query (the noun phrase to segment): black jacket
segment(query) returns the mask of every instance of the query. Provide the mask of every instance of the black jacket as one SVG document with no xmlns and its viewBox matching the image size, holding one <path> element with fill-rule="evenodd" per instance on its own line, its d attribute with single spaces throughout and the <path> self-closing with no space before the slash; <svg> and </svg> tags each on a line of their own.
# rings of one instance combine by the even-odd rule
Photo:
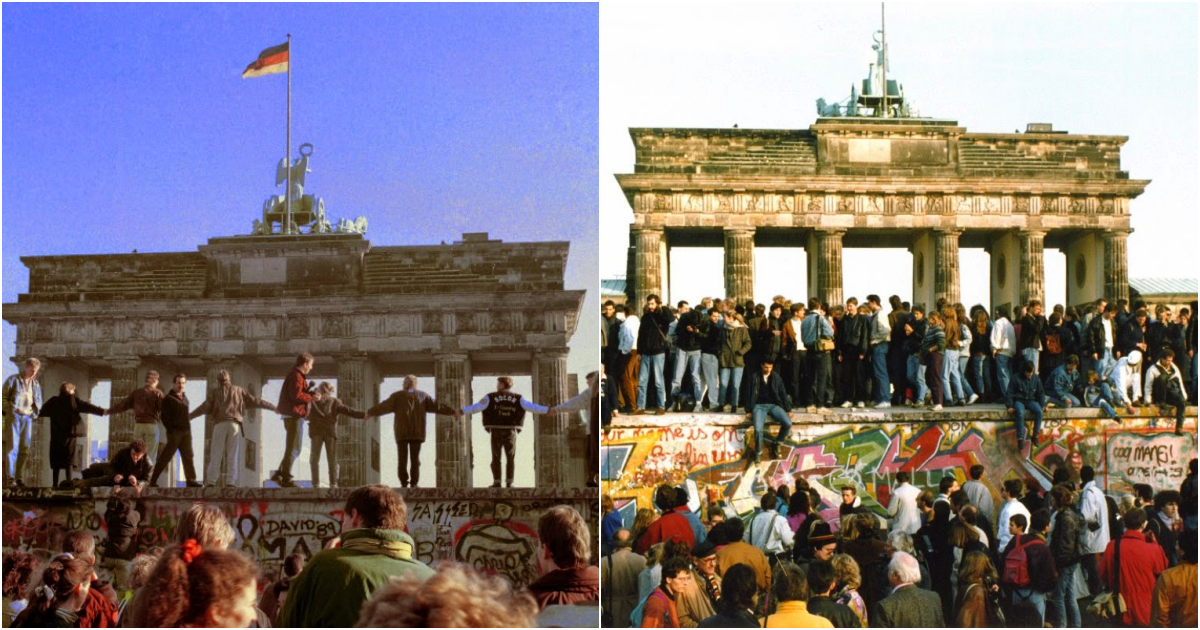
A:
<svg viewBox="0 0 1200 630">
<path fill-rule="evenodd" d="M 719 325 L 713 324 L 710 318 L 706 317 L 700 321 L 696 334 L 700 339 L 700 348 L 702 353 L 706 354 L 719 356 L 724 342 L 724 334 L 725 328 Z"/>
<path fill-rule="evenodd" d="M 665 306 L 660 306 L 655 312 L 645 311 L 641 317 L 638 338 L 638 351 L 640 355 L 655 355 L 664 354 L 668 348 L 666 337 L 670 324 L 675 319 Z"/>
<path fill-rule="evenodd" d="M 1047 319 L 1044 315 L 1034 316 L 1027 313 L 1021 320 L 1020 333 L 1017 342 L 1017 351 L 1040 346 L 1042 350 L 1045 350 L 1045 334 L 1048 327 L 1048 323 Z"/>
<path fill-rule="evenodd" d="M 113 475 L 119 474 L 126 478 L 133 476 L 140 482 L 149 480 L 150 472 L 150 462 L 148 457 L 144 456 L 138 462 L 134 462 L 131 452 L 131 447 L 127 446 L 119 451 L 111 461 Z"/>
<path fill-rule="evenodd" d="M 856 357 L 867 354 L 869 350 L 869 325 L 858 315 L 851 317 L 847 316 L 843 318 L 835 336 L 838 351 L 844 356 L 852 356 Z"/>
<path fill-rule="evenodd" d="M 1089 323 L 1084 335 L 1081 351 L 1090 354 L 1094 353 L 1098 354 L 1103 352 L 1105 344 L 1103 321 L 1103 315 L 1096 315 Z"/>
<path fill-rule="evenodd" d="M 763 380 L 761 372 L 750 376 L 744 388 L 742 396 L 743 406 L 748 413 L 753 411 L 760 389 L 763 385 Z M 792 410 L 781 378 L 777 372 L 773 371 L 768 378 L 767 385 L 777 404 L 787 412 Z"/>
<path fill-rule="evenodd" d="M 1082 515 L 1073 507 L 1069 507 L 1056 512 L 1050 536 L 1048 543 L 1056 565 L 1060 573 L 1070 565 L 1080 560 L 1083 549 L 1080 545 L 1084 524 Z"/>
<path fill-rule="evenodd" d="M 1122 356 L 1128 356 L 1130 352 L 1138 349 L 1136 344 L 1145 342 L 1145 336 L 1141 326 L 1139 326 L 1135 317 L 1131 317 L 1118 329 L 1115 349 Z M 1144 360 L 1148 357 L 1143 357 Z"/>
<path fill-rule="evenodd" d="M 696 351 L 701 349 L 701 339 L 697 333 L 702 319 L 707 319 L 702 317 L 698 310 L 691 310 L 679 317 L 675 330 L 676 347 L 680 350 L 689 352 Z M 690 326 L 692 331 L 687 331 Z M 644 319 L 642 325 L 646 325 Z"/>
<path fill-rule="evenodd" d="M 927 323 L 926 319 L 917 320 L 910 314 L 907 320 L 899 325 L 902 331 L 904 324 L 910 325 L 913 330 L 912 334 L 907 335 L 904 339 L 903 347 L 905 354 L 920 354 L 922 343 L 924 339 Z"/>
<path fill-rule="evenodd" d="M 191 423 L 189 417 L 189 402 L 185 393 L 181 393 L 177 396 L 174 389 L 162 399 L 161 418 L 164 426 L 168 431 L 177 433 L 184 432 L 190 433 Z"/>
<path fill-rule="evenodd" d="M 367 415 L 362 411 L 352 409 L 335 397 L 330 396 L 310 403 L 309 430 L 310 437 L 320 436 L 325 437 L 338 437 L 336 433 L 340 415 L 344 415 L 359 419 L 363 419 Z"/>
<path fill-rule="evenodd" d="M 1015 402 L 1019 401 L 1023 403 L 1034 402 L 1040 406 L 1044 405 L 1045 395 L 1043 384 L 1036 373 L 1027 379 L 1023 372 L 1012 374 L 1008 390 L 1005 394 L 1005 400 L 1007 408 L 1013 408 Z"/>
<path fill-rule="evenodd" d="M 807 602 L 807 611 L 812 614 L 817 615 L 829 620 L 835 628 L 861 628 L 861 622 L 852 610 L 845 605 L 841 604 L 826 596 L 811 596 Z"/>
</svg>

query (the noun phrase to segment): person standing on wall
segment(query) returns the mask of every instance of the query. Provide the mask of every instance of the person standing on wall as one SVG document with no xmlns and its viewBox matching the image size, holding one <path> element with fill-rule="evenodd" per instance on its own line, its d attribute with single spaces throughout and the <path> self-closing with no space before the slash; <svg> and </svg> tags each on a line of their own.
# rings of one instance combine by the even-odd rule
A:
<svg viewBox="0 0 1200 630">
<path fill-rule="evenodd" d="M 167 438 L 162 451 L 154 465 L 150 485 L 157 487 L 160 476 L 170 464 L 176 452 L 180 454 L 187 487 L 200 487 L 196 477 L 189 413 L 189 403 L 185 391 L 187 376 L 181 373 L 175 375 L 173 381 L 174 387 L 162 400 L 162 420 L 167 432 Z"/>
<path fill-rule="evenodd" d="M 462 412 L 437 401 L 426 393 L 417 389 L 417 376 L 409 375 L 404 378 L 402 389 L 394 393 L 387 399 L 370 408 L 366 413 L 371 417 L 378 417 L 389 413 L 394 414 L 394 433 L 398 451 L 398 475 L 401 487 L 417 487 L 419 483 L 420 467 L 420 450 L 426 438 L 426 413 L 453 415 L 456 419 L 462 417 Z"/>
<path fill-rule="evenodd" d="M 499 488 L 501 484 L 501 451 L 503 450 L 507 463 L 505 480 L 507 487 L 513 488 L 515 451 L 517 436 L 522 429 L 526 412 L 541 414 L 551 413 L 549 408 L 526 400 L 523 396 L 512 391 L 513 379 L 507 376 L 497 377 L 497 390 L 482 397 L 477 403 L 462 408 L 461 415 L 468 415 L 483 412 L 483 427 L 491 437 L 491 469 L 493 476 L 493 483 L 490 487 Z"/>
<path fill-rule="evenodd" d="M 143 440 L 147 447 L 147 456 L 152 466 L 157 459 L 162 442 L 160 438 L 161 408 L 165 393 L 158 387 L 160 376 L 156 370 L 147 371 L 144 387 L 132 392 L 122 400 L 111 406 L 108 412 L 110 416 L 132 409 L 135 417 L 134 438 Z M 151 460 L 150 455 L 154 456 Z"/>
<path fill-rule="evenodd" d="M 314 357 L 306 352 L 297 357 L 295 365 L 283 382 L 277 407 L 283 419 L 286 434 L 283 458 L 276 472 L 270 477 L 282 487 L 295 487 L 291 471 L 295 459 L 299 457 L 304 424 L 310 413 L 310 403 L 314 400 L 312 384 L 308 382 L 306 376 L 314 367 Z"/>
<path fill-rule="evenodd" d="M 30 449 L 33 421 L 38 415 L 43 403 L 41 385 L 35 378 L 40 368 L 40 362 L 37 358 L 29 357 L 23 362 L 21 372 L 6 378 L 3 387 L 3 411 L 5 458 L 4 486 L 24 487 L 23 479 L 25 466 Z"/>
</svg>

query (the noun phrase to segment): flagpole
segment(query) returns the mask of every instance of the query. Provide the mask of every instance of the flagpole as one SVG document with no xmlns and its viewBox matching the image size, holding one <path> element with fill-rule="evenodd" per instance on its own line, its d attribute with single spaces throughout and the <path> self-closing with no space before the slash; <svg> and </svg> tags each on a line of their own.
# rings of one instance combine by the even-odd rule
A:
<svg viewBox="0 0 1200 630">
<path fill-rule="evenodd" d="M 285 165 L 287 169 L 287 173 L 285 234 L 290 234 L 292 227 L 292 196 L 291 173 L 290 146 L 291 100 L 291 52 L 290 48 L 291 36 L 292 35 L 288 34 L 288 56 L 287 89 L 287 148 L 285 152 Z"/>
</svg>

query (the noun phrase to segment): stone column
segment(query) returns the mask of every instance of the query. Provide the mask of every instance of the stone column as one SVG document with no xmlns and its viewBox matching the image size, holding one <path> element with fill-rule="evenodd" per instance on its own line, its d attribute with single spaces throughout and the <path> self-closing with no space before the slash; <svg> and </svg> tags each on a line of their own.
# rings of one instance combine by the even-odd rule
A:
<svg viewBox="0 0 1200 630">
<path fill-rule="evenodd" d="M 725 297 L 733 297 L 739 305 L 754 297 L 754 228 L 725 228 L 724 236 Z"/>
<path fill-rule="evenodd" d="M 1045 289 L 1044 284 L 1045 280 L 1043 242 L 1046 232 L 1042 230 L 1023 230 L 1018 233 L 1020 249 L 1020 257 L 1019 296 L 1020 304 L 1025 305 L 1035 299 L 1044 302 Z"/>
<path fill-rule="evenodd" d="M 663 298 L 663 271 L 661 263 L 661 248 L 664 236 L 663 228 L 632 228 L 635 245 L 635 268 L 632 278 L 635 288 L 634 308 L 640 309 L 645 302 L 647 296 L 653 293 Z"/>
<path fill-rule="evenodd" d="M 944 297 L 952 304 L 960 301 L 959 257 L 959 238 L 963 230 L 934 230 L 934 273 L 935 277 L 934 288 L 936 297 Z"/>
<path fill-rule="evenodd" d="M 1104 253 L 1104 296 L 1111 302 L 1121 299 L 1129 299 L 1129 286 L 1127 264 L 1127 237 L 1132 230 L 1117 230 L 1103 233 Z"/>
<path fill-rule="evenodd" d="M 810 274 L 809 281 L 810 293 L 829 305 L 839 304 L 843 303 L 842 240 L 845 230 L 841 229 L 819 229 L 814 231 L 809 241 Z"/>
<path fill-rule="evenodd" d="M 553 417 L 546 415 L 536 416 L 535 451 L 536 478 L 535 487 L 568 487 L 570 456 L 567 414 L 560 414 Z M 567 348 L 540 350 L 534 359 L 532 399 L 549 406 L 560 404 L 568 399 L 567 364 Z"/>
<path fill-rule="evenodd" d="M 108 360 L 112 370 L 110 407 L 121 401 L 132 392 L 142 387 L 144 383 L 138 380 L 140 361 L 137 357 L 116 357 Z M 110 456 L 129 444 L 134 437 L 134 412 L 131 410 L 110 416 L 109 439 L 109 450 Z"/>
<path fill-rule="evenodd" d="M 377 467 L 373 468 L 371 459 L 372 443 L 380 440 L 378 421 L 366 422 L 355 419 L 343 419 L 338 428 L 338 453 L 339 479 L 330 481 L 337 481 L 341 487 L 352 488 L 379 481 L 379 471 Z M 337 379 L 338 385 L 337 397 L 350 408 L 365 411 L 377 402 L 379 372 L 376 363 L 367 355 L 336 356 L 338 367 Z"/>
<path fill-rule="evenodd" d="M 464 416 L 460 419 L 438 414 L 435 421 L 436 441 L 436 485 L 440 488 L 461 488 L 472 487 L 472 436 L 469 418 Z M 468 356 L 464 353 L 435 354 L 435 397 L 438 402 L 456 408 L 460 408 L 470 403 L 471 389 L 471 369 Z"/>
<path fill-rule="evenodd" d="M 59 394 L 61 384 L 68 381 L 76 386 L 76 393 L 79 398 L 91 401 L 92 382 L 88 366 L 80 362 L 62 359 L 42 358 L 38 378 L 41 383 L 44 402 Z M 31 444 L 23 480 L 28 486 L 49 487 L 52 481 L 49 453 L 50 425 L 47 417 L 34 422 L 31 431 Z M 84 416 L 85 437 L 79 439 L 80 443 L 77 449 L 77 459 L 71 463 L 71 472 L 77 480 L 80 476 L 80 472 L 90 464 L 90 439 L 93 435 L 88 429 L 88 421 L 96 416 Z"/>
</svg>

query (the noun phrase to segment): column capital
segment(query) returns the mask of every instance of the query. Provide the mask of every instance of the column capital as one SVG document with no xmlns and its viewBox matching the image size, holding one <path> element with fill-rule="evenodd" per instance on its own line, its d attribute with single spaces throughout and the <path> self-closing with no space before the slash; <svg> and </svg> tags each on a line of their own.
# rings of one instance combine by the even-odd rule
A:
<svg viewBox="0 0 1200 630">
<path fill-rule="evenodd" d="M 722 231 L 726 234 L 744 234 L 753 235 L 756 231 L 756 227 L 736 226 L 731 227 L 724 227 Z"/>
<path fill-rule="evenodd" d="M 1132 228 L 1117 228 L 1115 229 L 1102 230 L 1100 234 L 1102 238 L 1110 240 L 1120 238 L 1126 238 L 1135 230 Z"/>
<path fill-rule="evenodd" d="M 105 358 L 105 362 L 115 369 L 137 369 L 141 364 L 141 358 L 134 356 L 117 356 L 115 357 L 109 357 Z"/>
<path fill-rule="evenodd" d="M 1021 228 L 1017 230 L 1018 236 L 1029 238 L 1044 238 L 1048 231 L 1044 229 L 1036 228 Z"/>
<path fill-rule="evenodd" d="M 847 232 L 847 228 L 839 227 L 815 227 L 814 232 L 819 236 L 831 237 L 836 236 L 842 236 Z"/>
<path fill-rule="evenodd" d="M 566 359 L 569 355 L 569 348 L 563 347 L 556 347 L 554 348 L 540 348 L 534 352 L 535 358 L 540 359 Z"/>
<path fill-rule="evenodd" d="M 660 226 L 638 226 L 630 228 L 631 233 L 636 235 L 641 234 L 658 234 L 660 235 L 664 233 L 664 228 Z"/>
<path fill-rule="evenodd" d="M 965 229 L 957 227 L 937 227 L 932 230 L 933 234 L 940 237 L 959 236 L 965 232 Z"/>
</svg>

